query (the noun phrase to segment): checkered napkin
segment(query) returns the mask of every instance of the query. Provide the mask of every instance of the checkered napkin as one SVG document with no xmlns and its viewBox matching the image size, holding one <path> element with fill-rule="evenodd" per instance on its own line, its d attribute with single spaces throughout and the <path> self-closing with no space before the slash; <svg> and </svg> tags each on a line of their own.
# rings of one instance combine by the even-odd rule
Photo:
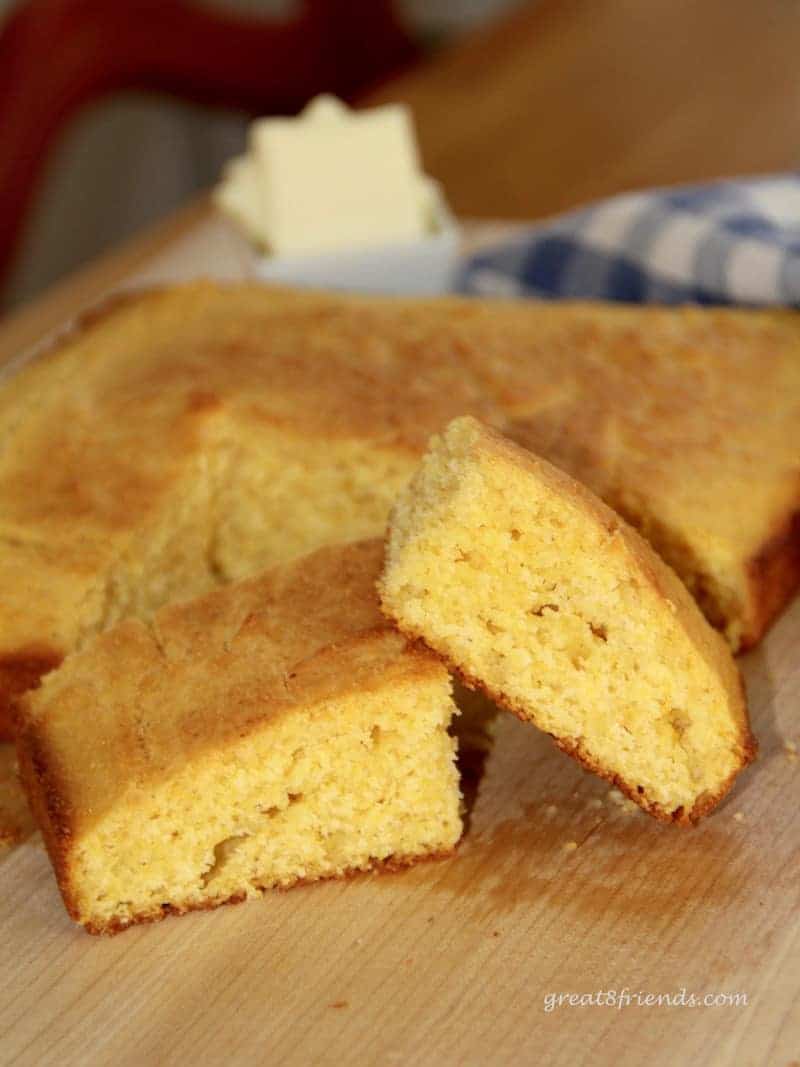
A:
<svg viewBox="0 0 800 1067">
<path fill-rule="evenodd" d="M 590 298 L 640 302 L 800 306 L 800 172 L 793 174 L 634 193 L 619 196 L 524 229 L 501 245 L 481 251 L 466 260 L 458 289 L 471 294 L 565 298 Z"/>
</svg>

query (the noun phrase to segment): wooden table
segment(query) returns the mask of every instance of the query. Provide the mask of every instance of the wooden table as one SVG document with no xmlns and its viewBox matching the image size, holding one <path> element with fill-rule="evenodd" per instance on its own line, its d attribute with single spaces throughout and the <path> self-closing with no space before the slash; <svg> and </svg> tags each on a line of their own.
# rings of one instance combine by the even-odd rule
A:
<svg viewBox="0 0 800 1067">
<path fill-rule="evenodd" d="M 426 167 L 445 187 L 455 209 L 461 216 L 534 218 L 626 189 L 800 166 L 800 5 L 782 0 L 542 0 L 470 38 L 428 68 L 383 88 L 373 100 L 403 99 L 415 109 Z"/>
<path fill-rule="evenodd" d="M 472 808 L 469 831 L 456 858 L 404 872 L 272 894 L 261 903 L 188 917 L 98 941 L 73 928 L 63 913 L 44 854 L 35 840 L 0 855 L 0 1063 L 132 1065 L 202 1063 L 493 1065 L 516 1064 L 790 1065 L 800 1062 L 800 765 L 786 744 L 800 739 L 800 602 L 796 602 L 759 648 L 742 662 L 762 755 L 721 810 L 693 832 L 664 827 L 620 805 L 603 784 L 582 772 L 533 730 L 504 715 Z M 497 196 L 511 213 L 536 214 L 599 192 L 657 178 L 697 177 L 730 167 L 785 166 L 791 154 L 787 134 L 800 123 L 796 81 L 798 5 L 726 3 L 731 23 L 720 42 L 741 44 L 724 63 L 707 50 L 708 72 L 696 57 L 714 38 L 723 4 L 669 3 L 699 35 L 649 35 L 639 57 L 640 29 L 667 15 L 667 3 L 542 4 L 384 93 L 412 99 L 420 118 L 426 157 L 460 208 L 499 213 Z M 132 277 L 175 277 L 183 268 L 235 277 L 247 257 L 202 202 L 62 285 L 0 326 L 1 363 L 110 287 Z M 631 993 L 747 996 L 747 1006 L 566 1006 L 546 1010 L 549 994 Z M 740 144 L 730 137 L 748 93 L 772 118 L 749 126 Z M 595 93 L 629 117 L 618 127 L 595 125 L 601 108 Z M 759 41 L 758 64 L 743 46 L 748 35 Z M 473 104 L 454 111 L 460 85 Z M 740 78 L 725 81 L 720 70 L 738 65 Z M 644 83 L 619 77 L 620 69 L 636 70 Z M 570 131 L 556 121 L 558 111 L 575 119 Z M 715 123 L 716 148 L 706 145 L 708 128 Z M 662 90 L 672 62 L 672 94 Z"/>
</svg>

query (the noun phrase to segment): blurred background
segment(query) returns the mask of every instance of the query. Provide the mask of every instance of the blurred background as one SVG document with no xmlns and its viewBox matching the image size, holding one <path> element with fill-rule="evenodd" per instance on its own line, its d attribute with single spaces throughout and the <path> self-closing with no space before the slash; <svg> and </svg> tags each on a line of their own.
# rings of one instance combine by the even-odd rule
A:
<svg viewBox="0 0 800 1067">
<path fill-rule="evenodd" d="M 254 114 L 295 112 L 310 97 L 327 88 L 357 103 L 402 99 L 414 108 L 426 170 L 444 183 L 450 202 L 461 215 L 534 219 L 622 189 L 800 167 L 800 1 L 787 0 L 395 0 L 0 0 L 0 127 L 5 135 L 0 161 L 0 300 L 7 311 L 214 185 L 225 160 L 242 150 L 247 123 Z"/>
</svg>

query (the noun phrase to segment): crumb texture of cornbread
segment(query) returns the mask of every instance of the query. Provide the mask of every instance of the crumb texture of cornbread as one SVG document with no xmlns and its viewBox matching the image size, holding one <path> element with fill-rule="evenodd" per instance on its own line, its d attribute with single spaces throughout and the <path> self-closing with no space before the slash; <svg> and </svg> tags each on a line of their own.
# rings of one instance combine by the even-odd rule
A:
<svg viewBox="0 0 800 1067">
<path fill-rule="evenodd" d="M 639 529 L 685 581 L 707 615 L 736 649 L 754 643 L 800 582 L 800 315 L 794 312 L 640 308 L 596 304 L 372 298 L 200 282 L 123 297 L 85 318 L 52 348 L 0 384 L 0 736 L 11 734 L 12 696 L 94 635 L 123 618 L 149 618 L 162 604 L 187 598 L 328 544 L 383 534 L 391 501 L 412 475 L 429 437 L 458 415 L 475 415 L 581 480 Z"/>
<path fill-rule="evenodd" d="M 265 890 L 451 852 L 461 833 L 455 744 L 448 731 L 455 709 L 448 672 L 432 653 L 410 647 L 380 614 L 375 586 L 384 555 L 381 542 L 369 541 L 328 548 L 191 602 L 162 609 L 149 625 L 130 619 L 97 637 L 22 699 L 22 725 L 18 741 L 22 776 L 47 845 L 68 912 L 93 933 L 111 933 L 135 923 L 251 897 Z"/>
<path fill-rule="evenodd" d="M 635 531 L 584 487 L 550 465 L 469 417 L 455 420 L 429 447 L 420 469 L 393 509 L 385 569 L 379 584 L 383 608 L 408 636 L 419 638 L 502 705 L 551 734 L 559 746 L 619 786 L 644 809 L 661 818 L 681 822 L 695 821 L 717 803 L 755 752 L 740 677 L 726 644 L 704 619 L 684 586 Z"/>
</svg>

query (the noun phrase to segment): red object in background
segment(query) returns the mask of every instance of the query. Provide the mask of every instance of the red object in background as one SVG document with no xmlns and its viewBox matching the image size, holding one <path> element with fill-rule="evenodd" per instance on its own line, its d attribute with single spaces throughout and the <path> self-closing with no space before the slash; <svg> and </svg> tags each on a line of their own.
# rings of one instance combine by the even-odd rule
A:
<svg viewBox="0 0 800 1067">
<path fill-rule="evenodd" d="M 8 271 L 48 149 L 64 125 L 82 107 L 107 94 L 123 89 L 154 90 L 212 105 L 243 110 L 254 114 L 295 112 L 314 94 L 328 90 L 346 98 L 366 89 L 416 58 L 417 48 L 399 26 L 388 0 L 305 0 L 296 18 L 283 20 L 246 17 L 180 0 L 21 0 L 0 28 L 0 284 Z"/>
</svg>

